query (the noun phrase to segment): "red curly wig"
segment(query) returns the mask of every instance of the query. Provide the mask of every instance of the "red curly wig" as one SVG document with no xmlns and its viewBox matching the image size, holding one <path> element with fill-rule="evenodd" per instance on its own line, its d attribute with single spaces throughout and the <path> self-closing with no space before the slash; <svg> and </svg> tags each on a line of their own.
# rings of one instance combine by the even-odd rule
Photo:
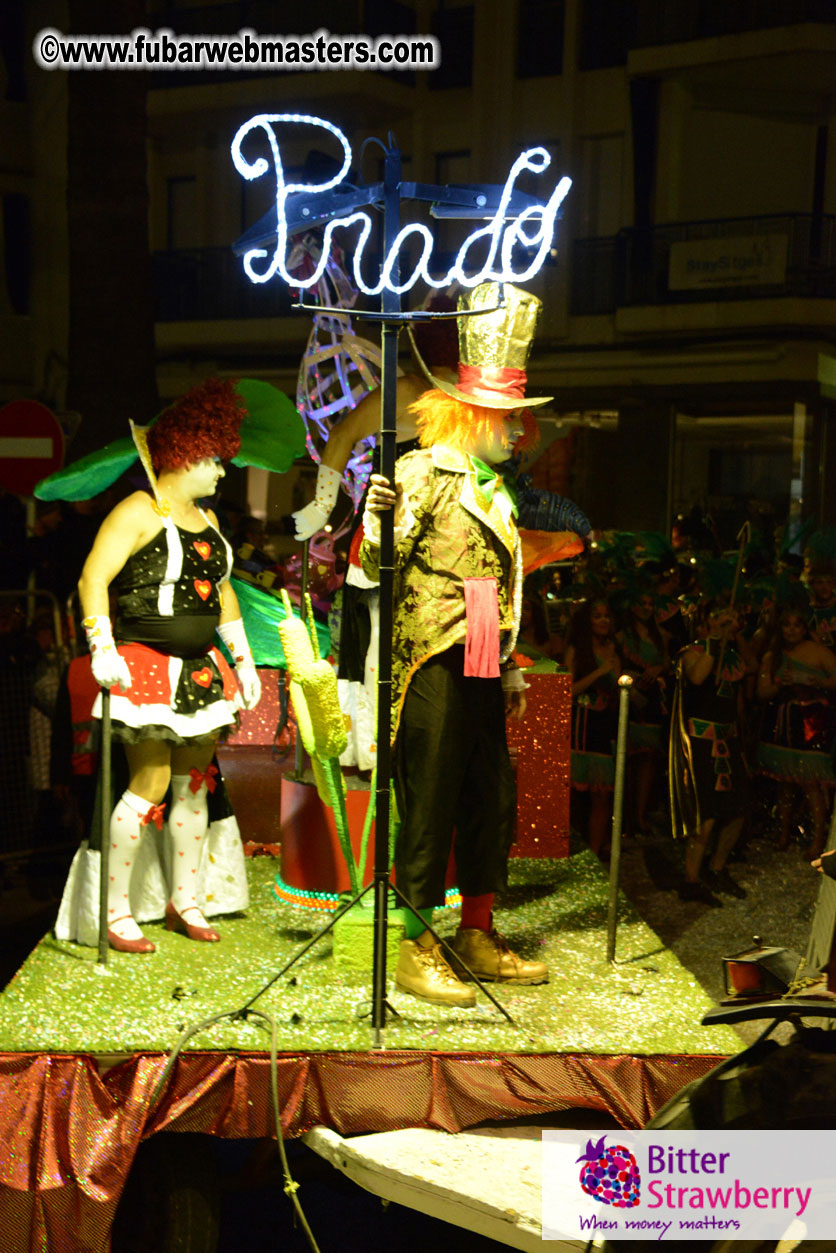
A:
<svg viewBox="0 0 836 1253">
<path fill-rule="evenodd" d="M 438 443 L 465 452 L 472 436 L 485 434 L 492 429 L 503 431 L 511 411 L 493 409 L 464 402 L 439 389 L 432 389 L 425 392 L 409 407 L 409 411 L 415 418 L 421 445 L 426 448 Z M 521 416 L 525 432 L 514 444 L 514 451 L 524 451 L 535 447 L 539 439 L 539 431 L 534 417 L 530 410 L 523 410 Z"/>
<path fill-rule="evenodd" d="M 248 411 L 236 389 L 234 381 L 212 378 L 192 389 L 165 411 L 148 431 L 148 445 L 155 473 L 177 469 L 216 457 L 226 463 L 236 455 L 240 447 L 239 428 Z"/>
</svg>

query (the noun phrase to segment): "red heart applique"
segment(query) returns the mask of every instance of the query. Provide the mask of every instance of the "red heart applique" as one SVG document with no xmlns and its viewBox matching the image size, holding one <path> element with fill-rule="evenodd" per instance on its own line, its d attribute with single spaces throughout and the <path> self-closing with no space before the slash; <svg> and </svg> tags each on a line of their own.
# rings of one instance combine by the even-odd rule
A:
<svg viewBox="0 0 836 1253">
<path fill-rule="evenodd" d="M 194 671 L 191 676 L 194 681 L 200 685 L 206 688 L 211 684 L 212 678 L 212 671 L 207 667 L 205 667 L 198 671 Z"/>
<path fill-rule="evenodd" d="M 205 561 L 208 559 L 211 553 L 211 545 L 206 541 L 194 541 L 193 546 L 200 557 Z"/>
<path fill-rule="evenodd" d="M 194 580 L 194 586 L 200 598 L 204 601 L 209 597 L 212 589 L 212 585 L 210 581 L 206 580 Z"/>
</svg>

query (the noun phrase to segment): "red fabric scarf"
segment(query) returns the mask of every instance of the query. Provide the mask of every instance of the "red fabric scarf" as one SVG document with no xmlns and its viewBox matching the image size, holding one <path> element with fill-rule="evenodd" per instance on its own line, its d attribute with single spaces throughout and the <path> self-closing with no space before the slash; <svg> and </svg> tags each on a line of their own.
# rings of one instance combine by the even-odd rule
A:
<svg viewBox="0 0 836 1253">
<path fill-rule="evenodd" d="M 500 673 L 499 666 L 499 615 L 497 581 L 492 577 L 482 578 L 464 578 L 464 587 L 467 630 L 465 644 L 464 676 L 469 677 L 498 677 Z"/>
</svg>

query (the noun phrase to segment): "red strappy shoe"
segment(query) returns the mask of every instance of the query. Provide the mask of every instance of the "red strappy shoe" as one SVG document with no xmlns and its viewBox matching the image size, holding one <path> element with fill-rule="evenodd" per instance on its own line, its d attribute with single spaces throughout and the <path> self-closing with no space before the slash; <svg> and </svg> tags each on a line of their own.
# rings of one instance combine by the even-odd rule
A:
<svg viewBox="0 0 836 1253">
<path fill-rule="evenodd" d="M 214 928 L 207 926 L 202 927 L 188 923 L 176 909 L 170 900 L 166 906 L 165 919 L 167 931 L 178 931 L 184 934 L 189 938 L 197 941 L 216 942 L 220 940 L 221 936 Z M 194 910 L 200 911 L 196 904 L 185 908 L 184 913 Z"/>
<path fill-rule="evenodd" d="M 152 953 L 156 951 L 156 946 L 144 936 L 133 939 L 128 939 L 120 936 L 108 927 L 108 942 L 110 947 L 117 951 L 132 953 Z M 128 918 L 133 918 L 131 914 L 121 916 L 113 920 L 113 924 Z"/>
</svg>

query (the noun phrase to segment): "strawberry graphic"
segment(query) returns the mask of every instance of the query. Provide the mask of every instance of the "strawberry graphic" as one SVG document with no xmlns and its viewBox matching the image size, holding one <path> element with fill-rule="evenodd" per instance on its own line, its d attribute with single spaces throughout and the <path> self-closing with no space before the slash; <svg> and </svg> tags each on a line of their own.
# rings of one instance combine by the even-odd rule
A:
<svg viewBox="0 0 836 1253">
<path fill-rule="evenodd" d="M 635 1157 L 624 1145 L 605 1145 L 605 1135 L 596 1143 L 588 1139 L 585 1153 L 576 1160 L 584 1163 L 579 1178 L 582 1189 L 594 1200 L 618 1208 L 631 1208 L 639 1204 L 640 1194 L 640 1173 Z"/>
</svg>

